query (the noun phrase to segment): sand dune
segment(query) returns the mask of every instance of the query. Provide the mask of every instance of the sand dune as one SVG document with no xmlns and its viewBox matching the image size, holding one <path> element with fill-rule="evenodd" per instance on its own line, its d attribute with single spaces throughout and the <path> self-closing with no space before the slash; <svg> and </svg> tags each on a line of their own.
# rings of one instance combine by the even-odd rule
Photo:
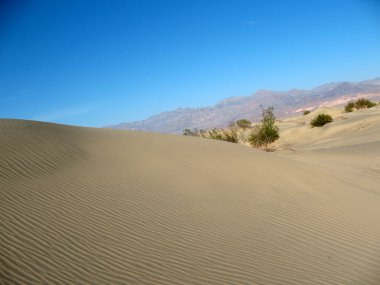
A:
<svg viewBox="0 0 380 285">
<path fill-rule="evenodd" d="M 310 117 L 291 119 L 282 123 L 282 145 L 288 145 L 288 150 L 269 153 L 234 144 L 192 137 L 74 127 L 19 120 L 0 120 L 0 284 L 380 284 L 380 131 L 379 108 L 342 115 L 348 119 L 339 120 L 321 129 L 309 129 L 306 122 Z"/>
</svg>

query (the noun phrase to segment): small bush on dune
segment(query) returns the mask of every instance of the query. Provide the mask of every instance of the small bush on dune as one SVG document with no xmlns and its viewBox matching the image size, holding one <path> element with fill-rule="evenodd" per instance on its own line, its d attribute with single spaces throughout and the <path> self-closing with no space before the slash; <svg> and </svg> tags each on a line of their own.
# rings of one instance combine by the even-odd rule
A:
<svg viewBox="0 0 380 285">
<path fill-rule="evenodd" d="M 208 131 L 203 129 L 200 129 L 198 132 L 198 136 L 203 138 L 207 138 L 207 135 Z"/>
<path fill-rule="evenodd" d="M 311 119 L 310 125 L 311 123 L 312 127 L 321 127 L 325 125 L 326 124 L 333 122 L 333 120 L 331 116 L 327 114 L 322 113 L 322 114 L 317 115 L 312 121 Z"/>
<path fill-rule="evenodd" d="M 303 115 L 307 115 L 312 111 L 308 110 L 304 110 L 306 111 L 303 111 Z"/>
<path fill-rule="evenodd" d="M 187 129 L 183 129 L 183 135 L 186 136 L 195 136 L 195 132 L 193 130 Z"/>
<path fill-rule="evenodd" d="M 273 112 L 273 106 L 266 109 L 262 109 L 262 118 L 260 123 L 255 127 L 250 136 L 248 140 L 252 146 L 259 147 L 265 147 L 269 144 L 275 141 L 279 138 L 279 128 L 275 125 L 276 119 Z"/>
<path fill-rule="evenodd" d="M 358 110 L 360 109 L 371 108 L 377 105 L 373 102 L 367 99 L 361 98 L 354 102 L 349 102 L 345 107 L 345 112 L 351 112 L 355 109 L 354 108 Z"/>
<path fill-rule="evenodd" d="M 209 131 L 208 130 L 208 135 L 205 137 L 212 139 L 213 139 L 230 142 L 233 143 L 237 143 L 238 141 L 237 135 L 235 131 L 232 129 L 225 130 L 219 129 L 214 129 Z"/>
<path fill-rule="evenodd" d="M 355 107 L 356 109 L 371 108 L 377 105 L 373 102 L 372 102 L 369 100 L 362 98 L 360 99 L 358 99 L 355 103 Z"/>
<path fill-rule="evenodd" d="M 186 136 L 192 136 L 218 140 L 225 141 L 233 143 L 238 143 L 238 136 L 237 132 L 234 128 L 230 128 L 226 130 L 222 129 L 216 129 L 208 130 L 198 129 L 194 128 L 196 129 L 184 129 L 183 131 L 183 135 Z"/>
<path fill-rule="evenodd" d="M 183 133 L 181 133 L 185 136 L 192 136 L 201 137 L 205 137 L 205 135 L 207 132 L 206 130 L 194 128 L 195 129 L 183 129 Z"/>
<path fill-rule="evenodd" d="M 238 141 L 237 134 L 235 132 L 231 131 L 230 132 L 226 131 L 224 133 L 224 139 L 222 140 L 233 143 L 238 143 Z"/>
<path fill-rule="evenodd" d="M 244 129 L 247 128 L 249 128 L 251 125 L 251 121 L 250 121 L 246 119 L 239 119 L 241 120 L 237 120 L 236 123 L 237 126 Z"/>
<path fill-rule="evenodd" d="M 346 113 L 351 112 L 353 112 L 353 110 L 355 106 L 354 102 L 349 102 L 345 107 L 345 111 Z"/>
<path fill-rule="evenodd" d="M 223 138 L 219 130 L 218 129 L 214 129 L 209 131 L 208 132 L 207 138 L 219 140 L 222 140 Z"/>
</svg>

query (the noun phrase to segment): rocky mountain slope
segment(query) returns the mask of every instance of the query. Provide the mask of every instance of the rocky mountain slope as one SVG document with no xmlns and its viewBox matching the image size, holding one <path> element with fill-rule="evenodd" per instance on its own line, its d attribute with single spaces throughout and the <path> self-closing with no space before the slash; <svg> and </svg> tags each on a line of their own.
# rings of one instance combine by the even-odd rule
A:
<svg viewBox="0 0 380 285">
<path fill-rule="evenodd" d="M 380 100 L 380 78 L 359 82 L 344 82 L 325 84 L 310 90 L 306 90 L 292 89 L 288 91 L 282 91 L 260 90 L 249 96 L 241 97 L 233 97 L 225 99 L 213 106 L 200 108 L 180 108 L 155 115 L 144 120 L 132 122 L 123 123 L 113 126 L 107 128 L 150 131 L 166 133 L 181 133 L 184 128 L 200 128 L 205 129 L 217 127 L 224 127 L 230 122 L 242 118 L 246 118 L 254 121 L 257 120 L 261 113 L 260 105 L 267 106 L 274 106 L 277 117 L 287 117 L 295 114 L 305 109 L 313 109 L 319 106 L 332 106 L 345 104 L 346 102 L 359 97 L 363 97 L 370 98 L 375 101 Z"/>
</svg>

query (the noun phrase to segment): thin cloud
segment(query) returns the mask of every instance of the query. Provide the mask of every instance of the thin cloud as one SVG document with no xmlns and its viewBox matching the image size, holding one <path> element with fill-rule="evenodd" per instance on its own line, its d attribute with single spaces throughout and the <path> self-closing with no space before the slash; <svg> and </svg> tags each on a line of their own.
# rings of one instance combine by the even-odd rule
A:
<svg viewBox="0 0 380 285">
<path fill-rule="evenodd" d="M 34 117 L 33 120 L 40 121 L 48 121 L 48 122 L 60 120 L 85 114 L 92 111 L 97 107 L 93 105 L 88 105 L 86 106 L 79 106 L 67 108 L 41 114 Z"/>
</svg>

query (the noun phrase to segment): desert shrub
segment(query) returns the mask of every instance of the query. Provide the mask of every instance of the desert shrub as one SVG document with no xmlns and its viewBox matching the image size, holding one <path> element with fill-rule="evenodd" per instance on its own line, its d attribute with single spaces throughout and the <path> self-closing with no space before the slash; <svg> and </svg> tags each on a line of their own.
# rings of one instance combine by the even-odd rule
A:
<svg viewBox="0 0 380 285">
<path fill-rule="evenodd" d="M 360 109 L 371 108 L 377 105 L 376 104 L 376 103 L 370 101 L 370 100 L 362 98 L 361 98 L 353 102 L 349 102 L 345 107 L 345 112 L 351 112 L 355 109 L 354 108 L 358 110 Z"/>
<path fill-rule="evenodd" d="M 226 131 L 224 132 L 224 136 L 223 140 L 229 142 L 234 143 L 238 143 L 238 141 L 237 134 L 235 132 L 229 131 L 231 132 Z"/>
<path fill-rule="evenodd" d="M 371 108 L 377 105 L 376 104 L 376 103 L 370 101 L 370 100 L 362 98 L 358 99 L 354 104 L 356 109 Z"/>
<path fill-rule="evenodd" d="M 259 124 L 255 126 L 248 139 L 251 145 L 257 147 L 265 147 L 279 138 L 279 129 L 276 125 L 276 120 L 275 116 L 273 112 L 273 106 L 266 109 L 262 109 L 262 118 Z"/>
<path fill-rule="evenodd" d="M 206 138 L 208 133 L 208 131 L 203 129 L 200 129 L 199 131 L 198 129 L 197 136 L 204 138 Z"/>
<path fill-rule="evenodd" d="M 190 136 L 205 137 L 205 135 L 207 132 L 206 130 L 194 128 L 195 129 L 184 129 L 182 134 L 185 136 Z"/>
<path fill-rule="evenodd" d="M 246 119 L 240 119 L 236 121 L 236 125 L 243 129 L 248 128 L 251 126 L 251 121 L 250 121 Z"/>
<path fill-rule="evenodd" d="M 351 112 L 352 112 L 355 106 L 354 102 L 349 102 L 345 107 L 345 111 L 346 113 Z"/>
<path fill-rule="evenodd" d="M 237 132 L 235 128 L 231 128 L 226 130 L 220 129 L 205 130 L 201 129 L 193 128 L 195 129 L 184 129 L 183 131 L 183 135 L 188 136 L 192 136 L 206 138 L 213 139 L 230 142 L 234 143 L 238 143 L 238 136 Z"/>
<path fill-rule="evenodd" d="M 225 130 L 219 129 L 213 129 L 209 131 L 208 130 L 208 135 L 205 137 L 212 139 L 213 139 L 230 142 L 232 143 L 236 143 L 238 142 L 237 133 L 232 129 Z"/>
<path fill-rule="evenodd" d="M 312 111 L 308 110 L 304 110 L 303 113 L 303 115 L 307 115 Z"/>
<path fill-rule="evenodd" d="M 183 129 L 183 135 L 186 136 L 195 136 L 195 134 L 193 130 L 189 129 Z"/>
<path fill-rule="evenodd" d="M 327 114 L 322 113 L 318 115 L 312 120 L 311 119 L 310 125 L 311 123 L 312 127 L 321 127 L 328 123 L 334 122 L 331 116 Z"/>
<path fill-rule="evenodd" d="M 222 136 L 219 130 L 217 129 L 213 129 L 208 131 L 208 135 L 207 137 L 211 139 L 222 140 Z"/>
</svg>

